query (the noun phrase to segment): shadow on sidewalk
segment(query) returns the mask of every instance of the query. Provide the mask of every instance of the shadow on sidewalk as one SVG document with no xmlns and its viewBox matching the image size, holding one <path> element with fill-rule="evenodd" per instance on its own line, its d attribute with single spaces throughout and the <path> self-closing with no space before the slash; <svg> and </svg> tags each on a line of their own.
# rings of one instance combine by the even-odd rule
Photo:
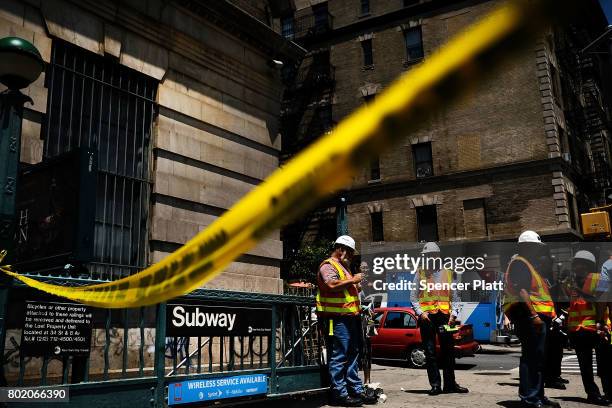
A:
<svg viewBox="0 0 612 408">
<path fill-rule="evenodd" d="M 568 402 L 574 402 L 586 404 L 590 404 L 590 403 L 586 398 L 571 396 L 560 396 L 554 398 L 556 399 Z"/>
<path fill-rule="evenodd" d="M 521 401 L 519 400 L 509 400 L 505 401 L 501 401 L 496 404 L 500 406 L 501 406 L 505 408 L 521 408 L 523 405 Z"/>
<path fill-rule="evenodd" d="M 416 394 L 428 394 L 429 390 L 404 390 L 405 393 Z"/>
<path fill-rule="evenodd" d="M 518 387 L 519 385 L 519 383 L 502 382 L 498 382 L 497 385 L 502 386 L 507 386 Z"/>
<path fill-rule="evenodd" d="M 249 407 L 256 408 L 286 408 L 290 407 L 309 408 L 319 408 L 328 405 L 327 393 L 321 393 L 319 394 L 311 395 L 294 398 L 290 398 L 292 397 L 275 399 L 246 403 Z"/>
</svg>

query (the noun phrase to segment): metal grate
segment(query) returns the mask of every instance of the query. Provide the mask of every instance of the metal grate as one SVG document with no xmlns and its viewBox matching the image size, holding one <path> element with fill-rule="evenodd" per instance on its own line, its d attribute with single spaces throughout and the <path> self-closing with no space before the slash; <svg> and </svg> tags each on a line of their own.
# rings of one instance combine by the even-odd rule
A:
<svg viewBox="0 0 612 408">
<path fill-rule="evenodd" d="M 157 110 L 155 100 L 157 81 L 138 72 L 122 66 L 115 60 L 105 58 L 59 40 L 54 40 L 51 60 L 46 73 L 46 85 L 49 90 L 46 121 L 43 133 L 45 141 L 44 158 L 50 158 L 78 147 L 97 148 L 99 168 L 97 186 L 94 249 L 94 258 L 89 268 L 89 279 L 112 280 L 129 275 L 146 266 L 147 252 L 148 213 L 151 190 L 150 164 L 151 160 L 151 129 Z"/>
</svg>

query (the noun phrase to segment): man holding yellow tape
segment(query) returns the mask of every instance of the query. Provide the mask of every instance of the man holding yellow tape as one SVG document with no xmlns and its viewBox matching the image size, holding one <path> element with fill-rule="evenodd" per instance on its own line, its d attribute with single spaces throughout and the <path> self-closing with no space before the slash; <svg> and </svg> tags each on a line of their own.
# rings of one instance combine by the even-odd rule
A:
<svg viewBox="0 0 612 408">
<path fill-rule="evenodd" d="M 355 242 L 350 236 L 342 235 L 335 242 L 333 251 L 330 257 L 321 263 L 317 277 L 318 283 L 318 292 L 316 298 L 316 305 L 319 321 L 323 323 L 326 336 L 328 337 L 328 362 L 331 385 L 331 399 L 333 405 L 346 406 L 360 406 L 364 403 L 376 403 L 376 398 L 365 397 L 363 385 L 358 373 L 359 351 L 361 332 L 359 290 L 363 275 L 359 273 L 352 276 L 348 269 L 351 259 L 355 253 Z"/>
</svg>

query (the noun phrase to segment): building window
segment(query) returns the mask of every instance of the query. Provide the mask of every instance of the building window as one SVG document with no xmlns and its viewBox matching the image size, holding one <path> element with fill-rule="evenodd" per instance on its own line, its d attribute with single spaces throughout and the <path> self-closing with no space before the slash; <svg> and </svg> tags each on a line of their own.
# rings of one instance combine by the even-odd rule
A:
<svg viewBox="0 0 612 408">
<path fill-rule="evenodd" d="M 47 68 L 45 79 L 48 90 L 47 114 L 43 130 L 44 140 L 44 158 L 48 159 L 79 147 L 98 148 L 98 168 L 93 262 L 88 266 L 92 278 L 107 280 L 113 280 L 136 272 L 147 266 L 148 222 L 152 179 L 150 175 L 151 132 L 157 109 L 155 101 L 157 90 L 157 80 L 125 67 L 114 61 L 59 40 L 53 40 L 51 62 Z"/>
<path fill-rule="evenodd" d="M 371 220 L 372 236 L 372 242 L 379 242 L 384 241 L 383 215 L 381 210 L 377 212 L 370 213 Z"/>
<path fill-rule="evenodd" d="M 294 37 L 294 21 L 293 16 L 286 16 L 281 19 L 281 30 L 282 36 L 288 39 L 293 39 Z"/>
<path fill-rule="evenodd" d="M 361 9 L 360 7 L 361 15 L 366 15 L 370 13 L 370 1 L 368 0 L 361 0 L 360 3 Z"/>
<path fill-rule="evenodd" d="M 318 32 L 323 32 L 330 28 L 330 21 L 328 7 L 328 2 L 324 2 L 312 6 L 313 16 L 314 14 L 314 20 L 315 30 Z"/>
<path fill-rule="evenodd" d="M 416 208 L 417 222 L 417 239 L 421 242 L 438 241 L 437 214 L 436 205 L 429 205 Z"/>
<path fill-rule="evenodd" d="M 417 61 L 423 58 L 424 54 L 422 40 L 422 31 L 421 26 L 417 26 L 404 30 L 404 35 L 406 50 L 406 54 L 407 62 Z"/>
<path fill-rule="evenodd" d="M 427 142 L 428 143 L 422 143 L 416 144 L 412 146 L 413 152 L 413 157 L 415 165 L 415 173 L 417 178 L 424 178 L 428 177 L 433 176 L 433 167 L 432 152 L 431 143 Z"/>
<path fill-rule="evenodd" d="M 574 196 L 571 193 L 567 192 L 566 195 L 566 200 L 567 198 L 570 226 L 570 227 L 576 230 L 580 230 L 579 229 L 577 214 L 577 208 Z"/>
<path fill-rule="evenodd" d="M 363 97 L 365 105 L 369 104 L 374 101 L 376 94 L 368 94 L 370 95 L 366 95 Z"/>
<path fill-rule="evenodd" d="M 370 165 L 370 179 L 371 181 L 375 181 L 380 180 L 381 176 L 380 167 L 380 160 L 379 156 L 378 156 L 371 160 Z"/>
<path fill-rule="evenodd" d="M 365 67 L 369 67 L 373 66 L 373 56 L 372 43 L 372 39 L 362 40 L 361 43 L 363 54 L 363 66 Z"/>
<path fill-rule="evenodd" d="M 561 80 L 560 75 L 557 69 L 553 64 L 549 64 L 550 69 L 551 81 L 552 94 L 555 101 L 560 108 L 564 106 L 562 97 L 561 86 Z"/>
<path fill-rule="evenodd" d="M 463 201 L 465 235 L 467 238 L 476 237 L 488 236 L 488 228 L 487 224 L 485 200 L 483 199 L 472 199 Z"/>
</svg>

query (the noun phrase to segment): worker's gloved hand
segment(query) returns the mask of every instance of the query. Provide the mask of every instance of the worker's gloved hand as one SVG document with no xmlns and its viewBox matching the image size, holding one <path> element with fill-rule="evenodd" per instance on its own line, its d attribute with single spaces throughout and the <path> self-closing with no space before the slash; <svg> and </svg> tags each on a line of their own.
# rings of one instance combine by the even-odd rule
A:
<svg viewBox="0 0 612 408">
<path fill-rule="evenodd" d="M 429 316 L 427 312 L 423 312 L 418 318 L 425 322 L 430 322 Z"/>
</svg>

